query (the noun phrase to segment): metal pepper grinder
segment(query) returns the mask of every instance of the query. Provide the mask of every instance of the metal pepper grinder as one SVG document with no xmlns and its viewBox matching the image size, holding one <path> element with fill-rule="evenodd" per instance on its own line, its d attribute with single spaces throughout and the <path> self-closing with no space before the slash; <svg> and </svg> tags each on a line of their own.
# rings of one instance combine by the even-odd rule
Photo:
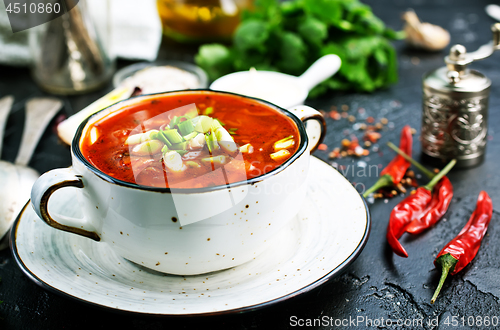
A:
<svg viewBox="0 0 500 330">
<path fill-rule="evenodd" d="M 466 67 L 475 61 L 483 59 L 489 56 L 496 50 L 500 49 L 500 23 L 492 25 L 493 38 L 492 42 L 482 46 L 474 52 L 468 53 L 465 47 L 457 44 L 451 47 L 449 55 L 445 57 L 446 66 L 428 73 L 423 78 L 423 112 L 421 141 L 424 160 L 433 163 L 440 162 L 446 162 L 454 158 L 458 161 L 456 167 L 466 168 L 480 164 L 484 159 L 487 136 L 488 102 L 491 80 L 481 73 Z"/>
</svg>

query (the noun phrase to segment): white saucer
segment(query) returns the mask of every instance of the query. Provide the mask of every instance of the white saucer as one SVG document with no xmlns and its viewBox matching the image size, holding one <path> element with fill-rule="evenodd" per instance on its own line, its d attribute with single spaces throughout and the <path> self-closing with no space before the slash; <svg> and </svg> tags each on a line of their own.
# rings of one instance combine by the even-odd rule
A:
<svg viewBox="0 0 500 330">
<path fill-rule="evenodd" d="M 53 229 L 36 216 L 29 203 L 16 221 L 11 234 L 11 247 L 17 263 L 30 278 L 45 288 L 71 298 L 106 308 L 130 312 L 161 315 L 219 314 L 245 311 L 267 306 L 308 291 L 338 275 L 359 255 L 367 241 L 370 227 L 370 217 L 365 203 L 353 186 L 338 172 L 328 164 L 312 156 L 307 198 L 302 209 L 293 221 L 275 239 L 272 246 L 253 261 L 231 269 L 197 276 L 178 276 L 152 272 L 125 260 L 117 255 L 104 243 L 100 243 L 69 233 Z M 72 189 L 65 189 L 65 193 L 53 196 L 51 202 L 55 212 L 77 216 Z"/>
</svg>

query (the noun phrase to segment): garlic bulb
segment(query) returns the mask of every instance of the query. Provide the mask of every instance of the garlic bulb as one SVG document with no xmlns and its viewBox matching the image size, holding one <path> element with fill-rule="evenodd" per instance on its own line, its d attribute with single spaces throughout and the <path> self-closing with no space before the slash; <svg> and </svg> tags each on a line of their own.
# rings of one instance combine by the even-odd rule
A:
<svg viewBox="0 0 500 330">
<path fill-rule="evenodd" d="M 417 48 L 420 48 L 432 51 L 442 50 L 450 43 L 450 35 L 448 31 L 439 26 L 428 23 L 421 23 L 414 11 L 408 11 L 403 14 L 402 18 L 406 23 L 404 30 L 407 35 L 406 39 L 408 43 Z"/>
</svg>

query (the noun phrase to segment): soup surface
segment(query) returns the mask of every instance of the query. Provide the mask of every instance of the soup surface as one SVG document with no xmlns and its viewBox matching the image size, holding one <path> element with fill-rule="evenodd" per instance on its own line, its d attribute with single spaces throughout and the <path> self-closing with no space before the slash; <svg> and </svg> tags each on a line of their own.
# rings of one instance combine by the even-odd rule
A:
<svg viewBox="0 0 500 330">
<path fill-rule="evenodd" d="M 190 93 L 186 92 L 146 99 L 132 106 L 127 106 L 104 116 L 90 121 L 80 141 L 80 147 L 83 155 L 94 167 L 116 179 L 145 186 L 179 188 L 197 188 L 223 185 L 244 180 L 262 175 L 276 168 L 297 151 L 299 144 L 299 133 L 294 122 L 281 112 L 256 101 L 231 95 L 202 92 Z"/>
</svg>

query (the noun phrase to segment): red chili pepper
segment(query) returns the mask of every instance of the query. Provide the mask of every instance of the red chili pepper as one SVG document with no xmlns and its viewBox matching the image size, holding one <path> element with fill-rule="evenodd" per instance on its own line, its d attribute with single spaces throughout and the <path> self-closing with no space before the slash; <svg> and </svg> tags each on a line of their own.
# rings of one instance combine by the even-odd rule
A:
<svg viewBox="0 0 500 330">
<path fill-rule="evenodd" d="M 393 251 L 398 255 L 402 257 L 409 257 L 406 251 L 398 240 L 406 230 L 406 227 L 413 221 L 419 219 L 427 213 L 431 204 L 432 198 L 432 191 L 434 187 L 451 169 L 455 164 L 457 160 L 453 160 L 434 177 L 426 186 L 419 187 L 414 194 L 408 196 L 395 206 L 391 213 L 387 230 L 386 238 Z"/>
<path fill-rule="evenodd" d="M 435 225 L 444 215 L 447 211 L 453 197 L 453 187 L 449 179 L 445 176 L 440 180 L 438 184 L 434 187 L 431 202 L 425 213 L 420 217 L 409 223 L 405 230 L 407 232 L 411 234 L 418 234 Z"/>
<path fill-rule="evenodd" d="M 380 178 L 377 181 L 373 186 L 366 190 L 363 196 L 366 197 L 375 191 L 383 187 L 397 185 L 401 180 L 404 176 L 407 170 L 410 166 L 410 162 L 400 155 L 396 155 L 390 163 L 382 170 Z M 412 146 L 413 140 L 410 125 L 405 125 L 402 130 L 400 141 L 400 149 L 406 154 L 411 156 L 412 152 Z"/>
<path fill-rule="evenodd" d="M 406 251 L 398 240 L 403 234 L 407 225 L 414 219 L 419 217 L 424 211 L 431 198 L 431 191 L 423 187 L 419 187 L 414 194 L 408 196 L 398 204 L 394 208 L 391 213 L 386 236 L 388 242 L 394 252 L 401 257 L 409 257 Z"/>
<path fill-rule="evenodd" d="M 411 234 L 418 234 L 436 224 L 443 216 L 446 212 L 453 197 L 453 186 L 449 180 L 445 175 L 437 184 L 434 188 L 431 200 L 425 212 L 422 213 L 419 217 L 414 219 L 406 226 L 405 231 Z M 423 172 L 427 176 L 431 179 L 436 175 L 428 170 L 422 165 L 407 155 L 401 150 L 391 143 L 389 141 L 388 146 L 394 150 L 403 157 Z"/>
<path fill-rule="evenodd" d="M 492 216 L 492 212 L 493 208 L 491 199 L 485 191 L 481 191 L 477 201 L 476 208 L 465 226 L 456 237 L 447 244 L 439 253 L 434 262 L 435 266 L 441 268 L 442 274 L 437 288 L 430 302 L 434 303 L 443 285 L 448 274 L 454 275 L 463 269 L 476 255 L 486 232 Z"/>
<path fill-rule="evenodd" d="M 392 182 L 395 184 L 399 183 L 410 166 L 410 162 L 409 162 L 401 156 L 397 155 L 381 172 L 381 176 L 388 175 L 392 176 Z M 413 140 L 410 125 L 405 125 L 402 130 L 400 141 L 400 149 L 405 153 L 410 156 L 412 155 L 412 144 Z"/>
</svg>

